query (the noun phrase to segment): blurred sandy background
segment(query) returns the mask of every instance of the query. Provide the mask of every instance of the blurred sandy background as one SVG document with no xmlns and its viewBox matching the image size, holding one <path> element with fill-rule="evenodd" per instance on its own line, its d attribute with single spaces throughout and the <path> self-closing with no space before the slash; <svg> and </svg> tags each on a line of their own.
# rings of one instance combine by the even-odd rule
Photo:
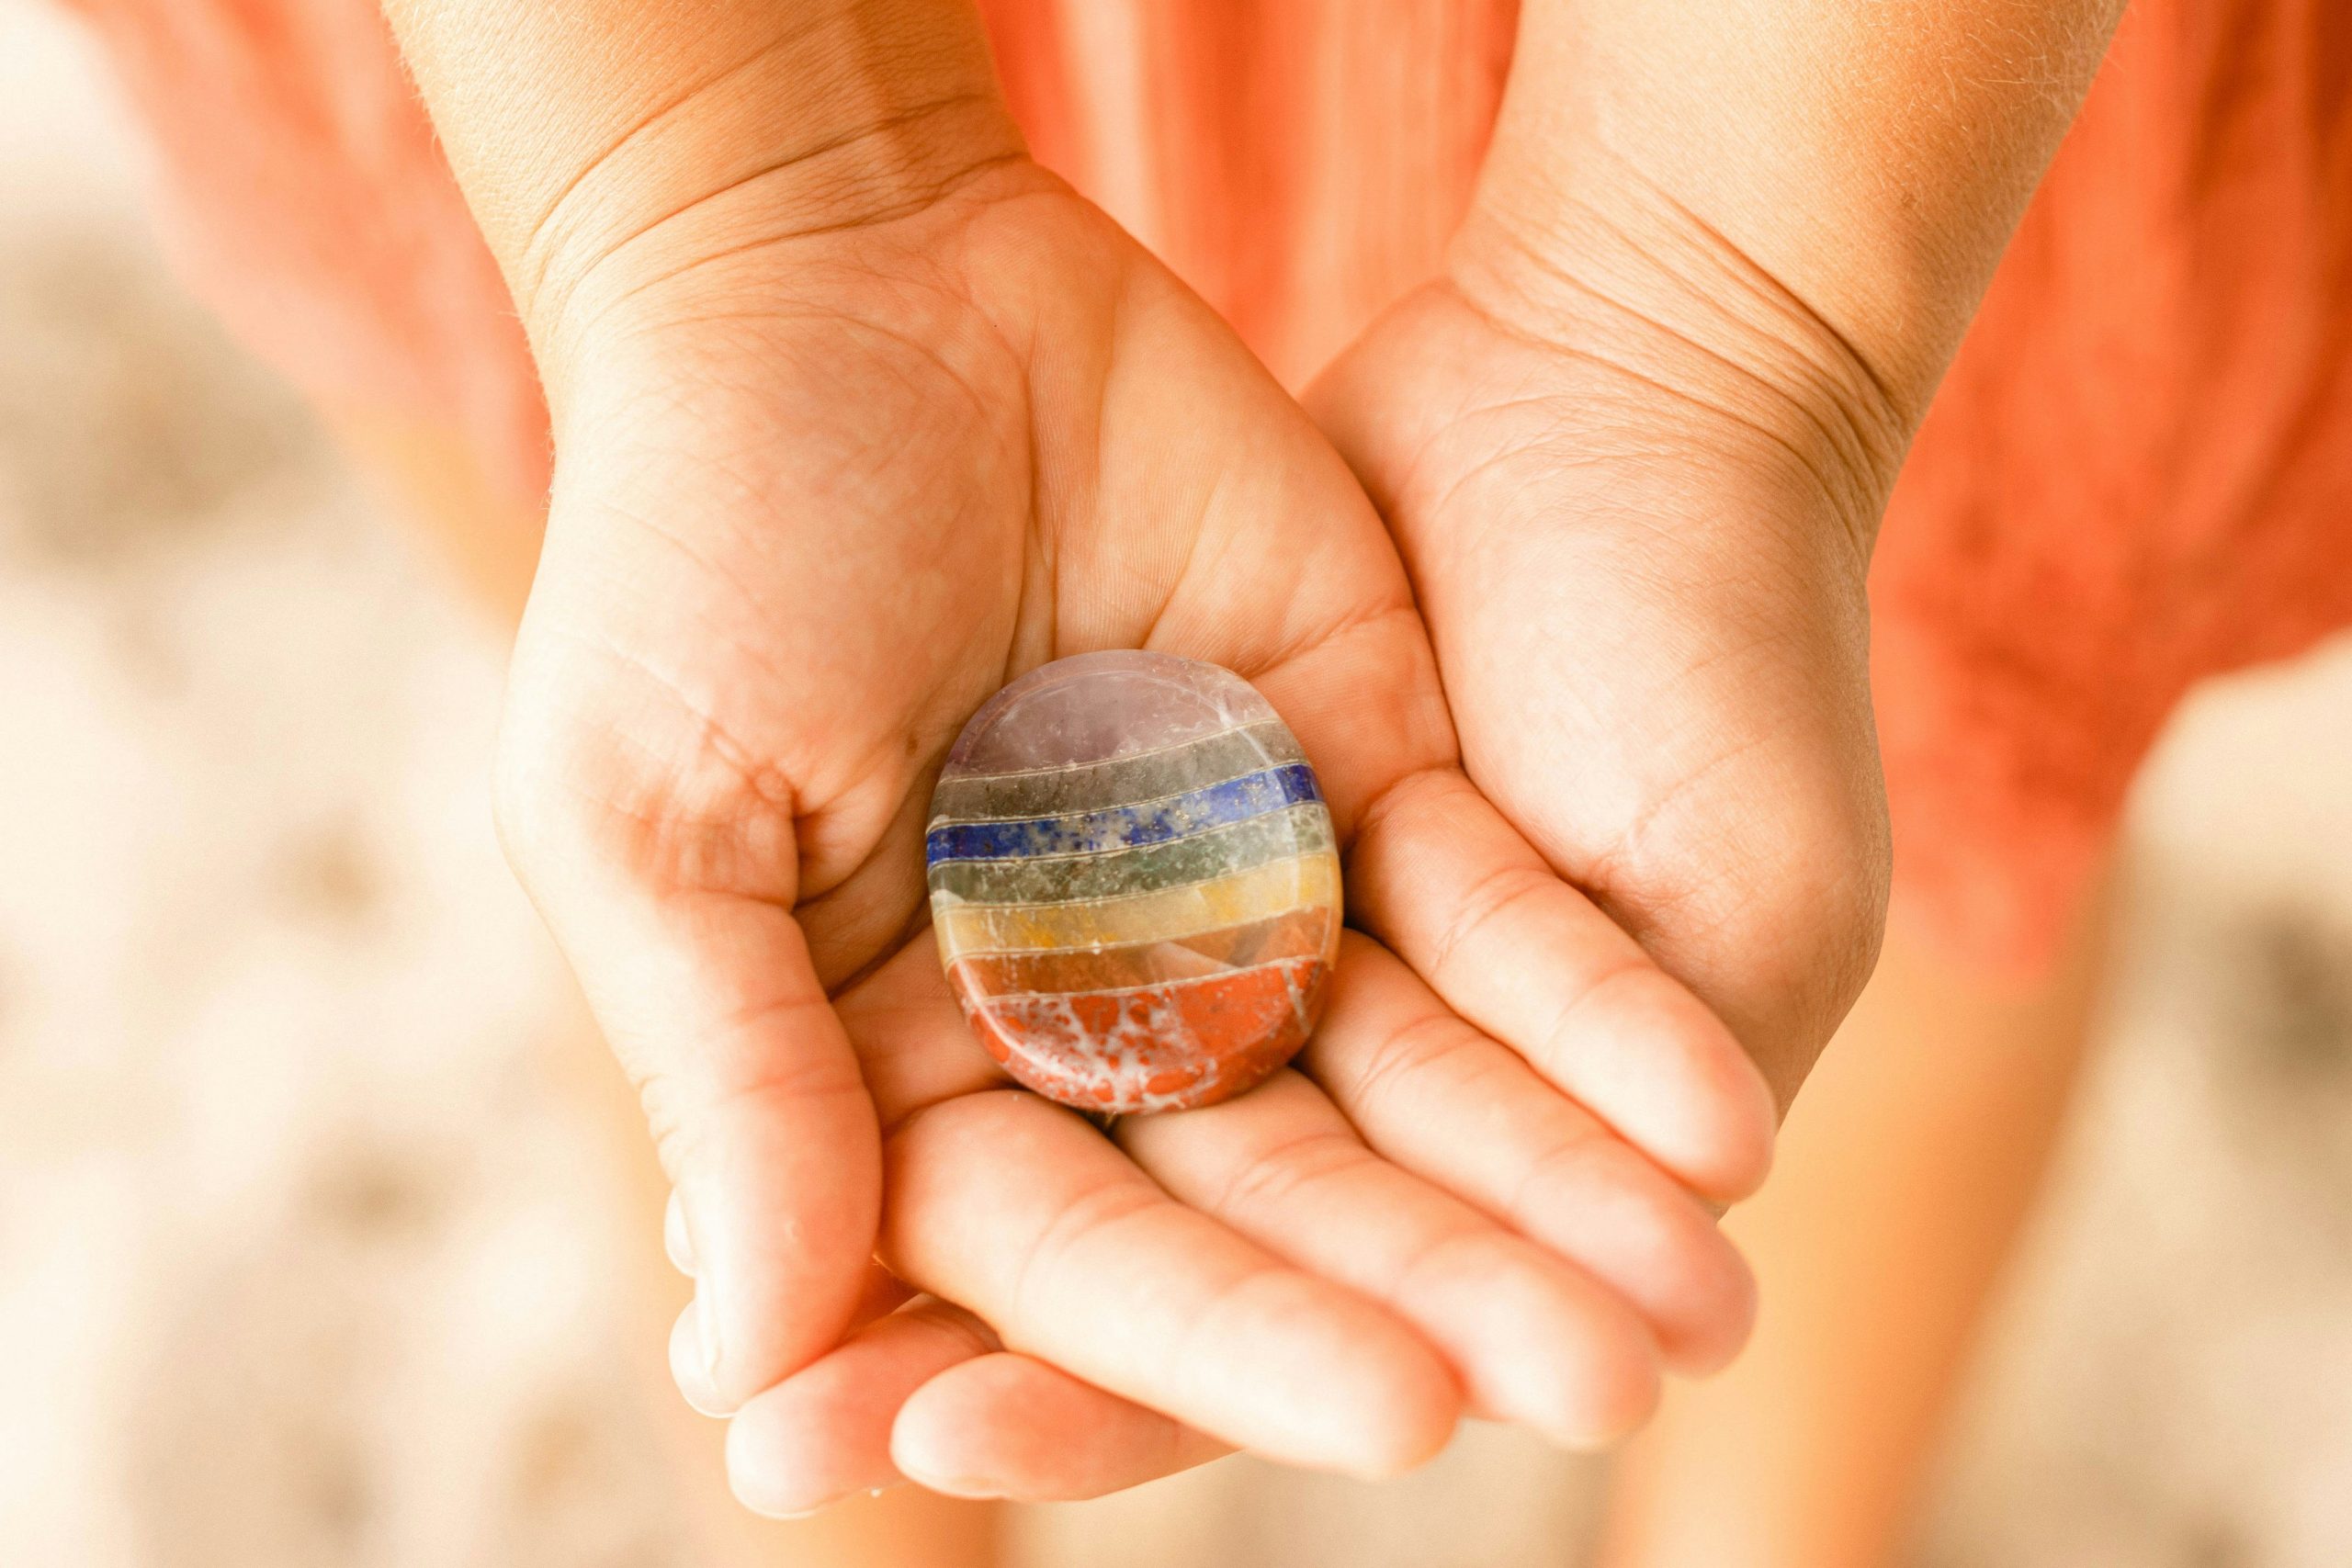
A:
<svg viewBox="0 0 2352 1568">
<path fill-rule="evenodd" d="M 279 389 L 178 294 L 139 216 L 136 150 L 72 28 L 29 0 L 0 0 L 0 1563 L 12 1568 L 289 1568 L 298 1565 L 660 1565 L 697 1562 L 659 1433 L 673 1418 L 631 1277 L 650 1255 L 594 1093 L 568 981 L 496 853 L 483 790 L 503 654 L 499 638 Z M 2139 795 L 2125 866 L 2119 978 L 2083 1110 L 1939 1482 L 1920 1561 L 1939 1566 L 2326 1565 L 2352 1562 L 2352 648 L 2210 693 L 2179 723 Z M 1424 1476 L 1376 1490 L 1232 1462 L 1098 1505 L 1026 1511 L 1010 1526 L 1016 1562 L 1238 1567 L 1573 1563 L 1599 1475 L 1500 1433 L 1476 1431 Z"/>
</svg>

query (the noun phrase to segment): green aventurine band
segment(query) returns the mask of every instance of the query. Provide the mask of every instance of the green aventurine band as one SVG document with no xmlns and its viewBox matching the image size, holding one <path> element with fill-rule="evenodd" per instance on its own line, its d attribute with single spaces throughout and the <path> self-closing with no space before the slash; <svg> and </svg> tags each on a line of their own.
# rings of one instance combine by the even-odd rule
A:
<svg viewBox="0 0 2352 1568">
<path fill-rule="evenodd" d="M 1176 746 L 1093 764 L 1013 773 L 967 776 L 943 780 L 933 796 L 931 826 L 996 819 L 1021 819 L 1101 809 L 1175 795 L 1272 767 L 1306 761 L 1295 740 L 1279 720 L 1269 720 Z"/>
<path fill-rule="evenodd" d="M 945 861 L 932 865 L 928 876 L 934 901 L 1001 905 L 1059 903 L 1149 892 L 1214 878 L 1291 856 L 1335 848 L 1329 811 L 1320 802 L 1308 802 L 1197 835 L 1163 843 L 1086 854 L 988 861 Z"/>
</svg>

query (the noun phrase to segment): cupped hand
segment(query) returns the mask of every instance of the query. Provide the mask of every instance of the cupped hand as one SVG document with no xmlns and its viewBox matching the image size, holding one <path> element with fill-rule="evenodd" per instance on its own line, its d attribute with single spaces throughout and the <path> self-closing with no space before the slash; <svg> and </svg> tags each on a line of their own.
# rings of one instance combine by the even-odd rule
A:
<svg viewBox="0 0 2352 1568">
<path fill-rule="evenodd" d="M 1727 1200 L 1761 1179 L 1771 1132 L 1768 1093 L 1730 1033 L 1500 817 L 1462 773 L 1436 665 L 1395 548 L 1346 464 L 1207 310 L 1099 213 L 1022 158 L 996 157 L 872 221 L 805 230 L 739 192 L 620 250 L 542 344 L 555 394 L 557 474 L 547 546 L 515 654 L 499 775 L 501 830 L 636 1084 L 678 1196 L 673 1243 L 698 1281 L 672 1344 L 678 1381 L 700 1407 L 741 1414 L 731 1446 L 739 1491 L 775 1511 L 914 1472 L 959 1488 L 1063 1496 L 1125 1483 L 1231 1444 L 1362 1474 L 1391 1471 L 1432 1452 L 1465 1406 L 1589 1443 L 1641 1417 L 1661 1363 L 1713 1364 L 1745 1335 L 1747 1278 L 1693 1194 Z M 1121 1123 L 1114 1134 L 1005 1083 L 950 1002 L 925 926 L 921 836 L 932 779 L 962 720 L 1000 684 L 1053 657 L 1141 646 L 1223 663 L 1254 682 L 1290 724 L 1319 772 L 1347 855 L 1351 935 L 1328 1020 L 1296 1070 L 1227 1106 Z"/>
<path fill-rule="evenodd" d="M 1908 427 L 1861 360 L 1803 303 L 1668 200 L 1635 197 L 1532 242 L 1477 214 L 1457 240 L 1448 273 L 1396 307 L 1324 375 L 1306 400 L 1392 525 L 1428 623 L 1468 777 L 1561 875 L 1585 892 L 1736 1029 L 1785 1106 L 1874 964 L 1883 917 L 1889 850 L 1868 684 L 1866 563 Z"/>
</svg>

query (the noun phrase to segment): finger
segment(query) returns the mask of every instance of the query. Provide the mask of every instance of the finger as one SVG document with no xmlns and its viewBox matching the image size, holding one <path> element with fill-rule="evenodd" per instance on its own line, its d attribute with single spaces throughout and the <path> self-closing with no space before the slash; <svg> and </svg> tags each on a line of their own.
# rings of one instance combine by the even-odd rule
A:
<svg viewBox="0 0 2352 1568">
<path fill-rule="evenodd" d="M 695 1273 L 691 1237 L 686 1229 L 683 1200 L 679 1191 L 673 1187 L 665 1204 L 663 1223 L 663 1247 L 666 1257 L 676 1270 L 691 1280 Z"/>
<path fill-rule="evenodd" d="M 1617 1291 L 1641 1313 L 1672 1367 L 1693 1373 L 1715 1371 L 1736 1353 L 1753 1325 L 1756 1292 L 1753 1276 L 1709 1213 L 1663 1171 L 1539 1077 L 1523 1060 L 1461 1020 L 1394 955 L 1352 932 L 1343 947 L 1323 1024 L 1299 1061 L 1373 1150 L 1488 1213 Z"/>
<path fill-rule="evenodd" d="M 900 1472 L 933 1490 L 955 1495 L 1030 1501 L 1073 1501 L 1102 1495 L 1192 1468 L 1232 1450 L 1175 1420 L 1089 1384 L 1049 1364 L 1015 1352 L 1001 1352 L 958 1362 L 922 1385 L 900 1409 L 891 1438 L 891 1454 Z"/>
<path fill-rule="evenodd" d="M 882 1229 L 884 1258 L 901 1278 L 973 1310 L 1012 1348 L 1041 1352 L 1085 1381 L 1160 1411 L 1220 1439 L 1291 1462 L 1367 1476 L 1394 1474 L 1431 1456 L 1449 1438 L 1459 1411 L 1459 1391 L 1441 1359 L 1405 1325 L 1349 1291 L 1285 1266 L 1215 1222 L 1171 1201 L 1081 1117 L 1023 1091 L 965 1095 L 919 1112 L 889 1139 L 885 1156 L 890 1197 Z"/>
<path fill-rule="evenodd" d="M 986 1355 L 995 1348 L 995 1338 L 970 1314 L 937 1300 L 924 1299 L 881 1317 L 800 1371 L 745 1402 L 731 1422 L 727 1438 L 727 1465 L 731 1488 L 747 1508 L 770 1517 L 791 1517 L 813 1511 L 850 1494 L 889 1486 L 903 1478 L 891 1455 L 892 1427 L 906 1401 L 926 1383 L 959 1362 Z"/>
<path fill-rule="evenodd" d="M 1551 1079 L 1699 1190 L 1727 1201 L 1753 1191 L 1768 1168 L 1775 1118 L 1769 1089 L 1738 1043 L 1702 1003 L 1649 961 L 1634 941 L 1551 868 L 1453 764 L 1453 739 L 1420 644 L 1377 618 L 1344 626 L 1251 676 L 1295 729 L 1317 767 L 1347 853 L 1350 920 L 1369 928 L 1431 982 L 1457 1010 L 1526 1055 Z"/>
<path fill-rule="evenodd" d="M 1219 659 L 1252 680 L 1289 724 L 1313 762 L 1348 855 L 1349 912 L 1426 976 L 1456 1010 L 1535 1064 L 1544 1075 L 1700 1191 L 1728 1201 L 1753 1191 L 1768 1168 L 1776 1112 L 1761 1075 L 1724 1025 L 1585 897 L 1563 880 L 1464 776 L 1432 656 L 1401 576 L 1351 577 L 1352 594 L 1330 594 L 1337 561 L 1308 561 L 1282 616 L 1243 615 L 1232 598 L 1207 588 L 1154 626 L 1154 646 Z M 1357 519 L 1335 509 L 1334 544 Z"/>
<path fill-rule="evenodd" d="M 1692 1189 L 1728 1201 L 1754 1191 L 1769 1168 L 1776 1113 L 1763 1077 L 1732 1034 L 1699 999 L 1659 968 L 1630 936 L 1550 868 L 1457 770 L 1424 772 L 1401 783 L 1367 808 L 1347 857 L 1349 915 L 1414 969 L 1455 1012 L 1525 1058 L 1540 1075 Z"/>
<path fill-rule="evenodd" d="M 1287 1070 L 1250 1094 L 1208 1110 L 1123 1121 L 1120 1141 L 1167 1190 L 1295 1264 L 1352 1286 L 1415 1326 L 1449 1358 L 1480 1415 L 1525 1423 L 1564 1446 L 1591 1449 L 1623 1436 L 1647 1417 L 1658 1395 L 1658 1350 L 1636 1314 L 1612 1292 L 1476 1210 L 1370 1152 L 1323 1093 L 1303 1077 Z"/>
<path fill-rule="evenodd" d="M 951 990 L 935 944 L 925 936 L 909 942 L 835 1002 L 852 1043 L 881 1127 L 890 1130 L 923 1109 L 956 1098 L 1011 1085 L 1009 1075 L 988 1053 L 964 1018 Z"/>
<path fill-rule="evenodd" d="M 541 866 L 531 886 L 582 981 L 597 1021 L 637 1088 L 680 1210 L 673 1246 L 693 1262 L 695 1330 L 685 1338 L 698 1408 L 728 1410 L 831 1348 L 848 1326 L 864 1287 L 879 1204 L 878 1125 L 845 1034 L 814 974 L 798 928 L 782 907 L 736 895 L 651 891 L 625 877 L 596 872 L 591 853 L 553 856 L 542 850 L 516 855 L 518 864 Z"/>
<path fill-rule="evenodd" d="M 1038 1500 L 1080 1498 L 1135 1485 L 1230 1451 L 1226 1444 L 1030 1357 L 1007 1352 L 960 1364 L 925 1386 L 902 1416 L 894 1444 L 901 1471 L 938 1491 Z M 882 1118 L 890 1125 L 922 1109 L 1004 1082 L 1002 1071 L 977 1044 L 963 1023 L 934 957 L 919 942 L 888 962 L 840 1001 Z"/>
<path fill-rule="evenodd" d="M 704 1310 L 698 1300 L 679 1314 L 673 1326 L 668 1348 L 671 1373 L 684 1399 L 698 1413 L 717 1418 L 734 1414 L 738 1403 L 725 1399 L 708 1385 L 706 1357 L 700 1345 Z M 844 1326 L 844 1333 L 854 1333 L 901 1307 L 915 1292 L 877 1263 L 868 1266 L 862 1293 Z"/>
</svg>

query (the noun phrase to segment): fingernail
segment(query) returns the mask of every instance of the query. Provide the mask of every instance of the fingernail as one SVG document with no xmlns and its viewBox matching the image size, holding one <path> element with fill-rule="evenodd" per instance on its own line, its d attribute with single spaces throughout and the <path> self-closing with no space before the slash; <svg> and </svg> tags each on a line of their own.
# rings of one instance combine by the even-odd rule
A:
<svg viewBox="0 0 2352 1568">
<path fill-rule="evenodd" d="M 710 1361 L 703 1342 L 701 1323 L 705 1314 L 703 1295 L 698 1292 L 694 1304 L 679 1315 L 671 1334 L 669 1352 L 672 1375 L 683 1397 L 698 1414 L 722 1418 L 732 1414 L 718 1397 L 710 1371 Z"/>
<path fill-rule="evenodd" d="M 742 1497 L 739 1492 L 737 1500 L 746 1510 L 761 1517 L 780 1522 L 790 1522 L 806 1520 L 824 1511 L 831 1504 L 821 1504 L 812 1507 L 793 1509 L 780 1509 L 752 1502 Z"/>
<path fill-rule="evenodd" d="M 779 1521 L 797 1521 L 808 1519 L 828 1510 L 855 1494 L 842 1494 L 810 1505 L 782 1506 L 756 1500 L 746 1495 L 743 1489 L 731 1486 L 736 1501 L 748 1511 L 763 1518 Z"/>
<path fill-rule="evenodd" d="M 696 1269 L 691 1234 L 687 1226 L 682 1190 L 673 1188 L 666 1205 L 663 1225 L 663 1242 L 665 1253 L 674 1268 L 690 1279 L 695 1277 Z"/>
<path fill-rule="evenodd" d="M 990 1478 L 969 1476 L 933 1476 L 910 1472 L 909 1479 L 926 1489 L 939 1495 L 962 1500 L 990 1501 L 1005 1499 L 1007 1495 L 1001 1483 Z"/>
<path fill-rule="evenodd" d="M 703 1358 L 702 1371 L 709 1386 L 717 1388 L 721 1348 L 714 1291 L 698 1287 L 694 1299 L 694 1308 L 697 1315 L 697 1335 Z"/>
<path fill-rule="evenodd" d="M 854 1495 L 854 1490 L 811 1495 L 808 1488 L 789 1485 L 793 1476 L 774 1474 L 745 1449 L 745 1428 L 740 1424 L 729 1432 L 726 1449 L 726 1466 L 730 1492 L 744 1508 L 763 1517 L 779 1520 L 805 1520 Z"/>
<path fill-rule="evenodd" d="M 893 1442 L 891 1460 L 902 1477 L 927 1490 L 947 1496 L 974 1500 L 991 1499 L 1003 1495 L 1002 1485 L 987 1477 L 957 1474 L 948 1468 L 929 1466 L 922 1463 L 921 1454 L 907 1455 Z"/>
<path fill-rule="evenodd" d="M 757 1500 L 745 1494 L 752 1489 L 736 1483 L 730 1476 L 730 1488 L 738 1502 L 749 1511 L 764 1518 L 781 1521 L 803 1520 L 815 1517 L 857 1495 L 854 1492 L 839 1494 L 812 1504 L 782 1506 Z M 873 1497 L 881 1496 L 883 1489 L 874 1489 L 865 1495 Z"/>
</svg>

